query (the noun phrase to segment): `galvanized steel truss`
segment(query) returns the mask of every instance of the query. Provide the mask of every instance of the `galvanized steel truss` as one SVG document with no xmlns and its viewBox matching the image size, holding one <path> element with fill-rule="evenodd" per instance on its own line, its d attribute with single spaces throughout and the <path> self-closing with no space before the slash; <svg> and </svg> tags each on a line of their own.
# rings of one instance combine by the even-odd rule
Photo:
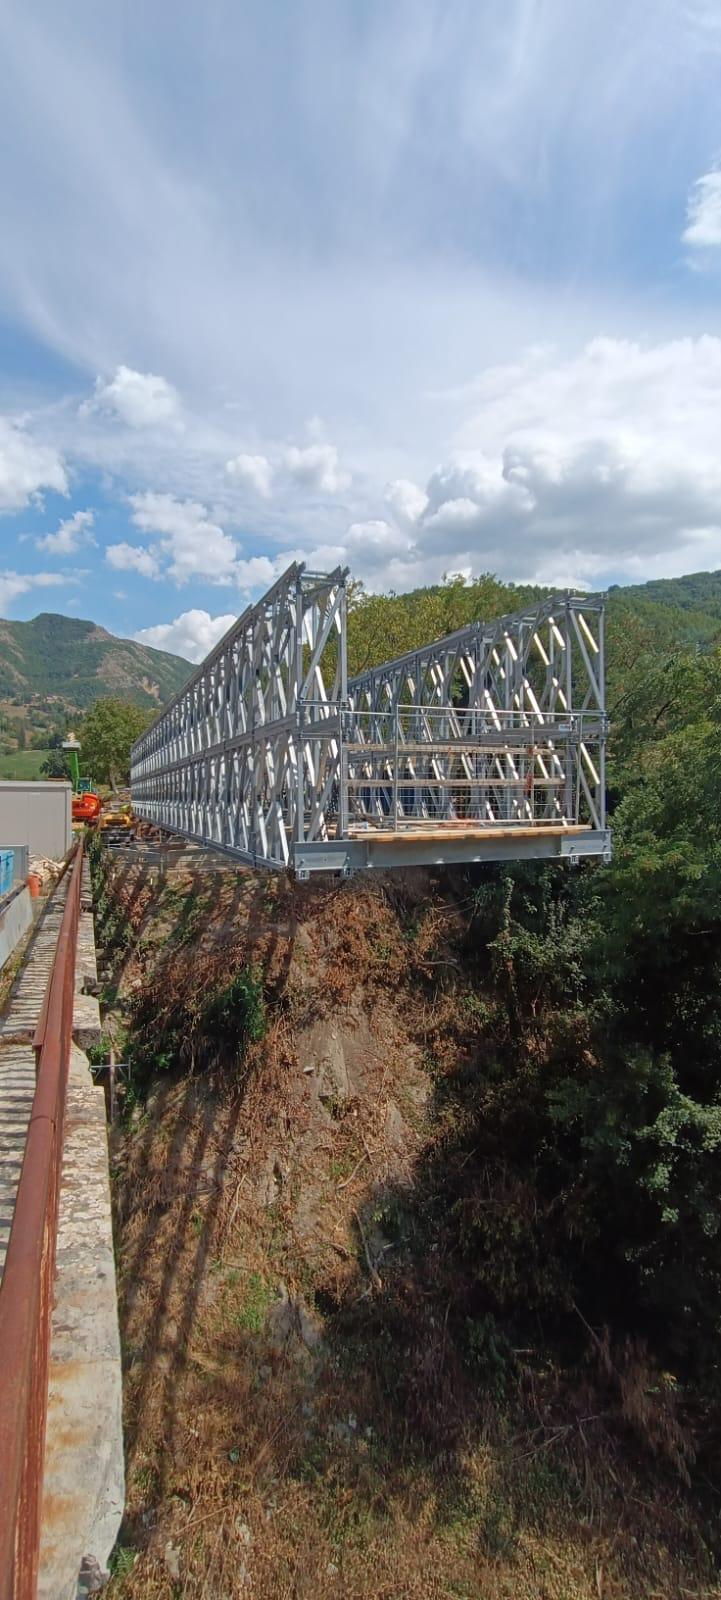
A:
<svg viewBox="0 0 721 1600">
<path fill-rule="evenodd" d="M 524 613 L 488 624 L 477 623 L 347 682 L 345 570 L 318 576 L 294 564 L 257 605 L 248 608 L 132 750 L 132 791 L 137 815 L 176 833 L 220 848 L 256 865 L 294 868 L 298 875 L 413 862 L 593 854 L 609 854 L 606 818 L 603 599 L 559 595 Z"/>
<path fill-rule="evenodd" d="M 327 830 L 324 796 L 330 792 L 337 762 L 332 712 L 345 698 L 345 573 L 341 570 L 319 577 L 294 564 L 258 604 L 247 609 L 133 749 L 131 778 L 134 808 L 138 815 L 168 829 L 233 852 L 256 864 L 292 866 L 294 842 L 325 838 Z M 322 669 L 332 659 L 333 680 L 326 685 Z"/>
<path fill-rule="evenodd" d="M 604 611 L 602 598 L 555 596 L 527 612 L 486 624 L 479 622 L 351 680 L 347 690 L 355 715 L 355 740 L 347 761 L 351 784 L 359 789 L 356 809 L 378 822 L 390 815 L 394 825 L 472 819 L 484 825 L 586 824 L 598 832 L 605 831 Z"/>
</svg>

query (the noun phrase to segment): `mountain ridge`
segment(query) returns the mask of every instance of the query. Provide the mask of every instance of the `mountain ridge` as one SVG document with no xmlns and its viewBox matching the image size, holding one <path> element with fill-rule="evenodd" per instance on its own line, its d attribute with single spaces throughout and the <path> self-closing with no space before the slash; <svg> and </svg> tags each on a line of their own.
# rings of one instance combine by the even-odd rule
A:
<svg viewBox="0 0 721 1600">
<path fill-rule="evenodd" d="M 0 697 L 22 705 L 41 697 L 64 701 L 69 710 L 82 711 L 102 694 L 115 694 L 147 706 L 160 705 L 179 688 L 190 672 L 191 664 L 180 657 L 115 635 L 90 619 L 74 618 L 44 611 L 26 622 L 0 618 Z"/>
<path fill-rule="evenodd" d="M 101 697 L 119 697 L 149 709 L 159 709 L 181 686 L 191 672 L 191 664 L 178 656 L 114 635 L 91 619 L 73 618 L 50 612 L 42 612 L 26 622 L 0 618 L 0 753 L 10 756 L 43 749 L 55 742 Z M 26 775 L 24 765 L 17 774 Z"/>
</svg>

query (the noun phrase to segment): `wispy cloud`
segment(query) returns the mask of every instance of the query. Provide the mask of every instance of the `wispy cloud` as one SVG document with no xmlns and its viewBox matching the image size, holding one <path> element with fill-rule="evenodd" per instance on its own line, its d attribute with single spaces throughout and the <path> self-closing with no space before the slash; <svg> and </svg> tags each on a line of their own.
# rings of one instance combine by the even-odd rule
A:
<svg viewBox="0 0 721 1600">
<path fill-rule="evenodd" d="M 61 521 L 56 532 L 36 538 L 35 543 L 38 549 L 56 557 L 62 557 L 74 554 L 84 545 L 94 544 L 95 540 L 92 531 L 94 523 L 94 512 L 90 510 L 79 510 Z"/>
<path fill-rule="evenodd" d="M 562 0 L 484 0 L 447 9 L 430 0 L 368 0 L 361 9 L 350 0 L 298 0 L 280 37 L 272 6 L 221 4 L 222 27 L 198 7 L 180 29 L 169 0 L 156 0 L 141 31 L 125 29 L 122 8 L 81 6 L 82 24 L 71 26 L 50 0 L 0 14 L 0 294 L 16 345 L 30 351 L 21 399 L 11 362 L 0 370 L 8 417 L 0 423 L 0 510 L 38 512 L 26 535 L 46 554 L 69 555 L 92 529 L 73 522 L 93 503 L 99 548 L 88 556 L 96 573 L 128 573 L 128 614 L 164 629 L 211 627 L 218 584 L 226 603 L 265 584 L 298 551 L 319 565 L 345 559 L 375 587 L 431 581 L 445 570 L 495 569 L 510 576 L 629 574 L 658 562 L 719 560 L 719 341 L 705 337 L 698 275 L 679 270 L 679 221 L 694 172 L 684 239 L 687 260 L 702 263 L 721 243 L 721 170 L 708 163 L 716 120 L 721 37 L 716 0 L 611 0 L 597 11 Z M 42 500 L 73 493 L 64 522 L 45 522 Z M 171 37 L 173 71 L 154 64 Z M 98 585 L 99 603 L 113 605 L 112 587 Z M 178 617 L 177 588 L 185 590 L 188 608 Z"/>
<path fill-rule="evenodd" d="M 716 165 L 695 181 L 688 200 L 687 209 L 687 225 L 682 236 L 683 242 L 697 251 L 707 251 L 721 248 L 721 165 Z"/>
<path fill-rule="evenodd" d="M 0 612 L 4 613 L 16 598 L 29 592 L 36 588 L 47 588 L 61 586 L 66 581 L 60 574 L 41 572 L 26 574 L 6 570 L 0 573 Z"/>
</svg>

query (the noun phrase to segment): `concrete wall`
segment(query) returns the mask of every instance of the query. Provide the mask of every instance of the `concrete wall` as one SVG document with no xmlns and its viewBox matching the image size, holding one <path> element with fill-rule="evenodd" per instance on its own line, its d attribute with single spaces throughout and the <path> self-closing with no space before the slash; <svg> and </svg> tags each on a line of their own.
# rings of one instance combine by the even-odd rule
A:
<svg viewBox="0 0 721 1600">
<path fill-rule="evenodd" d="M 40 856 L 60 860 L 66 855 L 72 841 L 72 789 L 69 783 L 54 781 L 0 781 L 0 838 L 5 846 L 28 845 L 30 857 Z"/>
<path fill-rule="evenodd" d="M 0 968 L 1 970 L 21 939 L 31 926 L 33 919 L 33 904 L 27 887 L 17 888 L 0 908 Z"/>
</svg>

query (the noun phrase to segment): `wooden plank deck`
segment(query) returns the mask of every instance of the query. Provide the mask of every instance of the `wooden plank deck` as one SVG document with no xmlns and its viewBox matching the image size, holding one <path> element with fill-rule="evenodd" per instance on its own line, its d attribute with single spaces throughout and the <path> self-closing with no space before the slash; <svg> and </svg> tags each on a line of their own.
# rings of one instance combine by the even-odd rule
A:
<svg viewBox="0 0 721 1600">
<path fill-rule="evenodd" d="M 499 840 L 526 839 L 545 837 L 577 836 L 589 832 L 586 827 L 578 825 L 545 824 L 500 826 L 493 824 L 484 826 L 477 823 L 469 824 L 459 821 L 446 821 L 435 825 L 422 824 L 416 827 L 405 825 L 397 829 L 350 826 L 349 837 L 355 840 L 371 840 L 375 843 L 392 843 L 397 845 L 405 841 L 420 841 L 441 842 L 451 837 L 489 843 Z"/>
</svg>

